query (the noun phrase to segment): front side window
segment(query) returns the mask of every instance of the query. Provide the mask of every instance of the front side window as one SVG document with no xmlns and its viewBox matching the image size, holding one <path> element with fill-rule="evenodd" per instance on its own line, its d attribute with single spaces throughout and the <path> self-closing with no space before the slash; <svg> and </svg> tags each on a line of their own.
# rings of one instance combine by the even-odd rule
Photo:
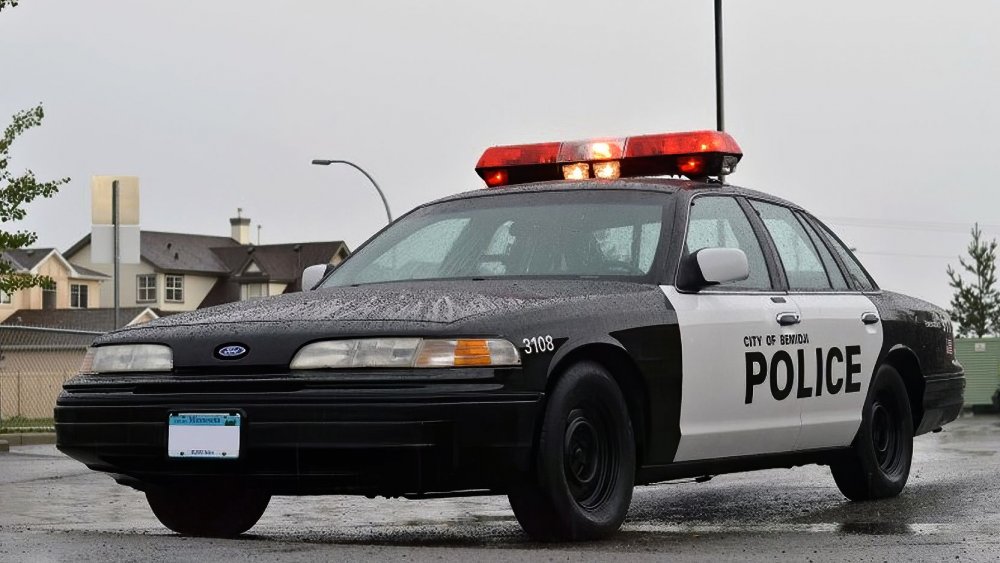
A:
<svg viewBox="0 0 1000 563">
<path fill-rule="evenodd" d="M 142 274 L 137 276 L 137 302 L 151 302 L 156 301 L 156 274 Z"/>
<path fill-rule="evenodd" d="M 771 282 L 763 252 L 749 220 L 737 201 L 731 197 L 711 196 L 695 198 L 692 202 L 689 214 L 685 248 L 685 254 L 691 254 L 703 248 L 736 248 L 742 250 L 747 256 L 750 274 L 746 280 L 732 282 L 718 286 L 724 289 L 750 289 L 765 290 L 771 288 Z"/>
<path fill-rule="evenodd" d="M 89 289 L 87 285 L 83 284 L 71 284 L 70 289 L 70 308 L 88 308 L 88 295 Z"/>
<path fill-rule="evenodd" d="M 792 211 L 788 208 L 759 201 L 751 201 L 751 205 L 757 210 L 774 243 L 788 280 L 789 290 L 831 290 L 832 285 L 825 268 L 811 240 Z"/>
<path fill-rule="evenodd" d="M 661 194 L 603 190 L 567 190 L 458 200 L 430 206 L 417 211 L 395 224 L 348 259 L 326 280 L 325 287 L 425 279 L 468 279 L 518 277 L 545 278 L 636 278 L 649 276 L 658 252 L 663 224 L 665 196 Z"/>
<path fill-rule="evenodd" d="M 4 291 L 0 290 L 0 304 L 11 304 L 12 302 L 11 295 L 8 293 Z"/>
<path fill-rule="evenodd" d="M 165 301 L 172 302 L 184 302 L 183 285 L 183 281 L 184 279 L 182 275 L 165 275 Z"/>
</svg>

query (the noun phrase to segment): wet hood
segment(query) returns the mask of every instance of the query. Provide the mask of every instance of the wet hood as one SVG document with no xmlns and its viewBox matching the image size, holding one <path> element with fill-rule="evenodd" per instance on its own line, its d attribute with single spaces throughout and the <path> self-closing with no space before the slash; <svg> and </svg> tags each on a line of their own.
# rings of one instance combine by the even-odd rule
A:
<svg viewBox="0 0 1000 563">
<path fill-rule="evenodd" d="M 422 323 L 451 323 L 476 316 L 516 312 L 523 309 L 550 305 L 554 302 L 586 299 L 596 296 L 626 292 L 637 285 L 623 282 L 563 280 L 529 281 L 518 280 L 505 282 L 487 281 L 426 282 L 407 284 L 385 284 L 323 289 L 251 301 L 238 302 L 158 319 L 146 327 L 184 326 L 229 323 L 356 321 L 364 322 L 395 321 Z"/>
<path fill-rule="evenodd" d="M 297 349 L 307 342 L 325 338 L 346 338 L 385 335 L 406 336 L 455 335 L 467 333 L 503 335 L 531 323 L 558 317 L 577 319 L 586 311 L 616 309 L 625 295 L 659 292 L 655 285 L 610 281 L 565 280 L 517 281 L 466 281 L 387 284 L 325 289 L 221 306 L 162 318 L 147 324 L 127 328 L 99 337 L 95 344 L 151 342 L 173 347 L 175 367 L 224 365 L 228 362 L 213 356 L 218 347 L 234 343 L 252 350 L 244 363 L 285 367 Z"/>
</svg>

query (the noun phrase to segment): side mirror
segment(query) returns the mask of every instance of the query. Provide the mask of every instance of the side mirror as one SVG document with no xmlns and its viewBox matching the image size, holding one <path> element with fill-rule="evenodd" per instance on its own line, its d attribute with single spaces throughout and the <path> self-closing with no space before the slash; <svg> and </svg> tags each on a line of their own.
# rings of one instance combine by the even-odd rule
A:
<svg viewBox="0 0 1000 563">
<path fill-rule="evenodd" d="M 302 291 L 311 291 L 320 282 L 327 273 L 328 266 L 327 264 L 311 265 L 303 270 L 301 281 L 302 281 Z"/>
<path fill-rule="evenodd" d="M 744 280 L 749 277 L 749 268 L 747 256 L 742 250 L 733 248 L 705 248 L 697 251 L 683 261 L 680 284 L 683 289 L 698 290 L 708 286 L 731 282 Z"/>
</svg>

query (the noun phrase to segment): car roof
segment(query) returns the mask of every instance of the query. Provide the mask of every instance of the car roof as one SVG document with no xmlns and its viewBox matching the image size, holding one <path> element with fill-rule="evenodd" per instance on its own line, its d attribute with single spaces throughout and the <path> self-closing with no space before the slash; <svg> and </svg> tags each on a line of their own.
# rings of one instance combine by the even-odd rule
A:
<svg viewBox="0 0 1000 563">
<path fill-rule="evenodd" d="M 635 190 L 668 194 L 683 194 L 689 197 L 704 194 L 737 195 L 769 201 L 799 210 L 806 211 L 796 204 L 764 192 L 715 181 L 697 181 L 675 178 L 656 178 L 629 178 L 614 180 L 561 180 L 529 183 L 493 188 L 482 188 L 452 195 L 429 202 L 419 207 L 453 201 L 473 199 L 481 197 L 501 197 L 505 195 L 578 190 Z"/>
</svg>

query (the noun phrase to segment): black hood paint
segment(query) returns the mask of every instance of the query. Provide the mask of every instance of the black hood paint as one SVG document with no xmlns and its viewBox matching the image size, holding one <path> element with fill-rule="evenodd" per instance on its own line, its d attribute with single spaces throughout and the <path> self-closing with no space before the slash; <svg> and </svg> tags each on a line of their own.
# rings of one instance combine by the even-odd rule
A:
<svg viewBox="0 0 1000 563">
<path fill-rule="evenodd" d="M 317 339 L 410 336 L 445 338 L 465 336 L 502 337 L 519 345 L 524 338 L 547 335 L 584 342 L 606 340 L 610 332 L 664 321 L 667 303 L 658 285 L 606 280 L 481 280 L 431 281 L 332 288 L 225 305 L 164 318 L 101 336 L 93 344 L 142 343 L 163 343 L 173 348 L 175 368 L 180 370 L 215 369 L 231 370 L 249 369 L 270 372 L 287 371 L 289 362 L 300 347 Z M 220 345 L 244 345 L 250 352 L 238 361 L 221 359 L 214 353 Z"/>
<path fill-rule="evenodd" d="M 238 302 L 162 318 L 140 327 L 130 327 L 118 333 L 125 334 L 137 329 L 165 329 L 169 327 L 270 322 L 356 322 L 451 323 L 482 315 L 499 315 L 577 301 L 582 302 L 597 296 L 634 292 L 647 286 L 632 283 L 585 280 L 533 280 L 475 281 L 454 281 L 395 283 L 324 289 L 278 296 L 259 300 Z"/>
</svg>

